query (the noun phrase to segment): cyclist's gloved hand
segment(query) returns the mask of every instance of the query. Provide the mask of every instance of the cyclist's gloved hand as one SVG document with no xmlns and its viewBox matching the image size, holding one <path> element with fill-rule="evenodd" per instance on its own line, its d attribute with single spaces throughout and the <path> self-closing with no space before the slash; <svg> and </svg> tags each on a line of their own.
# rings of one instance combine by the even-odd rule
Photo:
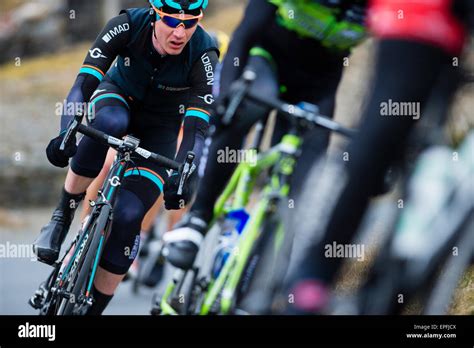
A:
<svg viewBox="0 0 474 348">
<path fill-rule="evenodd" d="M 74 156 L 77 150 L 77 146 L 74 141 L 67 145 L 63 151 L 60 150 L 60 146 L 63 140 L 63 135 L 60 135 L 50 141 L 46 149 L 46 154 L 48 159 L 50 163 L 57 167 L 63 168 L 68 166 L 70 157 Z"/>
<path fill-rule="evenodd" d="M 244 86 L 240 80 L 236 80 L 226 87 L 222 86 L 221 87 L 213 105 L 213 109 L 214 113 L 213 116 L 214 123 L 217 128 L 224 128 L 236 123 L 237 114 L 237 110 L 235 110 L 230 119 L 225 119 L 225 115 L 227 112 L 229 107 L 231 107 L 231 102 L 236 94 L 240 94 L 243 87 Z M 238 110 L 242 105 L 242 101 L 241 100 L 239 104 Z"/>
<path fill-rule="evenodd" d="M 196 181 L 197 177 L 196 170 L 194 170 L 189 177 L 184 185 L 181 195 L 178 195 L 179 182 L 181 176 L 179 172 L 175 171 L 170 175 L 164 186 L 164 196 L 165 208 L 168 210 L 177 210 L 185 207 L 185 206 L 191 199 L 194 193 L 196 185 Z"/>
<path fill-rule="evenodd" d="M 223 128 L 224 124 L 222 123 L 222 119 L 226 110 L 228 103 L 228 102 L 227 98 L 216 98 L 212 107 L 212 115 L 213 125 L 219 128 Z"/>
</svg>

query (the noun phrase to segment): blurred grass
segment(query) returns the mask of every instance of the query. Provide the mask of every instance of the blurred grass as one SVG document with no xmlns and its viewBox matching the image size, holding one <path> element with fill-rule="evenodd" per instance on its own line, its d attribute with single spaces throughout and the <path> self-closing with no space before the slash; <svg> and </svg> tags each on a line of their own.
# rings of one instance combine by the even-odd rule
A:
<svg viewBox="0 0 474 348">
<path fill-rule="evenodd" d="M 0 66 L 0 90 L 7 95 L 11 95 L 16 97 L 23 96 L 26 100 L 30 94 L 37 94 L 39 93 L 45 97 L 50 97 L 57 100 L 61 100 L 66 97 L 66 93 L 71 86 L 88 49 L 90 44 L 86 43 L 70 47 L 66 50 L 33 58 L 26 58 L 22 60 L 19 66 L 15 66 L 15 62 L 8 63 Z"/>
<path fill-rule="evenodd" d="M 25 1 L 23 0 L 2 0 L 0 3 L 0 14 L 2 14 L 5 12 L 13 9 L 19 5 L 25 3 Z"/>
<path fill-rule="evenodd" d="M 451 314 L 474 315 L 474 266 L 471 266 L 465 273 L 460 282 L 454 297 L 454 300 L 449 312 Z"/>
<path fill-rule="evenodd" d="M 202 23 L 205 28 L 209 30 L 219 30 L 231 35 L 233 31 L 239 23 L 243 14 L 244 7 L 240 4 L 239 4 L 223 8 L 216 12 L 212 15 L 208 16 L 204 16 Z"/>
<path fill-rule="evenodd" d="M 350 260 L 344 264 L 334 290 L 339 293 L 345 293 L 353 291 L 359 288 L 366 277 L 372 266 L 378 252 L 378 244 L 376 241 L 374 246 L 372 244 L 366 252 L 365 260 L 361 262 Z M 474 265 L 466 270 L 459 283 L 453 298 L 453 301 L 448 311 L 448 314 L 457 315 L 474 315 Z M 406 307 L 403 314 L 410 315 L 420 314 L 422 309 L 418 298 L 414 298 Z"/>
<path fill-rule="evenodd" d="M 68 70 L 75 67 L 79 67 L 87 51 L 89 44 L 82 44 L 70 47 L 63 51 L 32 58 L 24 59 L 18 67 L 12 61 L 11 65 L 7 63 L 0 67 L 0 77 L 7 78 L 16 78 L 20 79 L 34 77 L 50 72 L 55 72 L 59 70 Z"/>
</svg>

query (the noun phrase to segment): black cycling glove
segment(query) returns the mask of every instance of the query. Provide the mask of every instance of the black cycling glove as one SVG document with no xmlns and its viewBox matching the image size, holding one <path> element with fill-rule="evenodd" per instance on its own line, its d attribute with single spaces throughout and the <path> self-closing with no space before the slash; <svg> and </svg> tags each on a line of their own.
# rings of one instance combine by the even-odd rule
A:
<svg viewBox="0 0 474 348">
<path fill-rule="evenodd" d="M 184 208 L 192 198 L 196 187 L 197 177 L 195 169 L 194 171 L 187 180 L 183 187 L 182 194 L 178 196 L 178 192 L 179 183 L 181 176 L 176 170 L 168 179 L 165 183 L 164 188 L 164 196 L 165 208 L 168 210 L 176 210 Z"/>
<path fill-rule="evenodd" d="M 60 150 L 60 146 L 63 140 L 64 135 L 60 135 L 50 141 L 46 149 L 46 154 L 48 159 L 50 163 L 57 167 L 63 168 L 69 165 L 69 158 L 74 156 L 77 150 L 77 146 L 74 140 L 71 144 L 67 144 L 64 151 Z"/>
</svg>

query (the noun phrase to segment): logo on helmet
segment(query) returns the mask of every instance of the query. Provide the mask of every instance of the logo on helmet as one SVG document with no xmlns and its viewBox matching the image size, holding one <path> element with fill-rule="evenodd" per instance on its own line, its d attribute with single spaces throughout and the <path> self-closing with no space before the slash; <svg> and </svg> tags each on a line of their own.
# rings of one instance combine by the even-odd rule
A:
<svg viewBox="0 0 474 348">
<path fill-rule="evenodd" d="M 168 7 L 177 10 L 191 11 L 195 10 L 206 9 L 208 4 L 208 0 L 149 0 L 149 3 L 156 8 Z"/>
</svg>

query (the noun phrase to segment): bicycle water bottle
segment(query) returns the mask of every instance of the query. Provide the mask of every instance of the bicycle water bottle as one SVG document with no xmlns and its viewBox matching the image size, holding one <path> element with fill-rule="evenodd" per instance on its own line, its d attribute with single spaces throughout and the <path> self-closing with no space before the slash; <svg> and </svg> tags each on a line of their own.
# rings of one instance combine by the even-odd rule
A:
<svg viewBox="0 0 474 348">
<path fill-rule="evenodd" d="M 243 209 L 235 210 L 228 213 L 225 219 L 217 247 L 216 246 L 212 273 L 215 280 L 218 277 L 223 267 L 229 256 L 234 250 L 237 244 L 239 238 L 249 218 L 249 214 Z"/>
</svg>

